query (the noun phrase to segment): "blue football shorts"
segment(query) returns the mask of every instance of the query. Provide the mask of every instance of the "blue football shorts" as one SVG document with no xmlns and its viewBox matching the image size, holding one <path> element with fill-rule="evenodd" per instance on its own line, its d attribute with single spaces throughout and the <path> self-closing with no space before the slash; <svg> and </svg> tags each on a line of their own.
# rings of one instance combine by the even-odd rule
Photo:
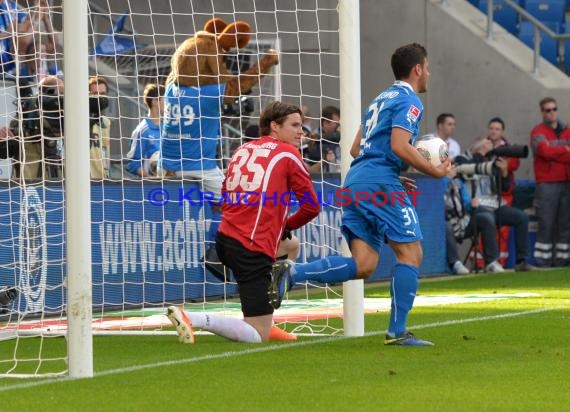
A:
<svg viewBox="0 0 570 412">
<path fill-rule="evenodd" d="M 355 238 L 361 239 L 372 247 L 379 253 L 388 239 L 398 243 L 410 243 L 423 239 L 416 211 L 405 191 L 404 187 L 399 183 L 395 184 L 377 183 L 354 183 L 342 189 L 343 197 L 342 202 L 343 210 L 341 230 L 346 240 L 350 246 L 350 241 Z M 346 198 L 350 197 L 350 201 Z"/>
</svg>

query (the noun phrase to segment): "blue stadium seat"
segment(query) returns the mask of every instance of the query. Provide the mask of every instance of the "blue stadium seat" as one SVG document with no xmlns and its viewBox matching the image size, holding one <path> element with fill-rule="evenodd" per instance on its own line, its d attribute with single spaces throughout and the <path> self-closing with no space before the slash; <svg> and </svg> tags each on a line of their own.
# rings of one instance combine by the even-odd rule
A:
<svg viewBox="0 0 570 412">
<path fill-rule="evenodd" d="M 500 0 L 495 0 L 494 4 L 494 8 L 493 13 L 494 21 L 499 24 L 508 31 L 514 35 L 517 35 L 518 13 L 510 7 Z M 483 13 L 487 13 L 487 0 L 480 0 L 478 6 L 478 7 Z M 520 0 L 514 0 L 520 5 Z"/>
<path fill-rule="evenodd" d="M 541 39 L 540 52 L 541 56 L 553 64 L 558 66 L 558 41 L 550 37 L 543 33 L 541 33 Z M 520 22 L 519 38 L 523 43 L 527 44 L 530 48 L 534 48 L 534 29 L 533 24 L 527 21 Z M 560 23 L 546 23 L 544 24 L 556 33 L 560 32 Z"/>
<path fill-rule="evenodd" d="M 552 22 L 563 23 L 565 18 L 566 0 L 526 0 L 525 9 L 536 18 L 543 22 Z"/>
<path fill-rule="evenodd" d="M 563 55 L 564 63 L 564 67 L 567 73 L 570 73 L 570 40 L 566 40 L 564 43 L 564 57 Z M 570 23 L 566 23 L 564 26 L 564 33 L 569 35 L 570 31 Z"/>
</svg>

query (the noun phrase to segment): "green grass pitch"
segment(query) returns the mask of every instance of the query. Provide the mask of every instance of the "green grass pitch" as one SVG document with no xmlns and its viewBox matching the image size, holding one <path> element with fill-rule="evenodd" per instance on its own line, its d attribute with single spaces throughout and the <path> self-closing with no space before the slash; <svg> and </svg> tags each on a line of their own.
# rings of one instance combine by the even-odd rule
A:
<svg viewBox="0 0 570 412">
<path fill-rule="evenodd" d="M 52 379 L 0 379 L 0 406 L 5 411 L 33 410 L 52 411 L 76 410 L 89 411 L 402 411 L 563 411 L 570 409 L 570 269 L 552 271 L 423 279 L 420 283 L 420 295 L 533 292 L 540 296 L 534 297 L 414 308 L 408 322 L 411 330 L 421 337 L 433 341 L 437 346 L 429 348 L 386 347 L 382 344 L 389 313 L 368 314 L 365 321 L 366 335 L 358 338 L 332 337 L 302 337 L 296 342 L 277 342 L 255 345 L 230 342 L 215 336 L 199 335 L 195 345 L 182 345 L 172 336 L 95 337 L 94 342 L 95 378 L 82 380 Z M 387 286 L 384 282 L 366 286 L 367 297 L 388 297 Z M 1 342 L 0 351 L 10 350 L 8 342 Z"/>
</svg>

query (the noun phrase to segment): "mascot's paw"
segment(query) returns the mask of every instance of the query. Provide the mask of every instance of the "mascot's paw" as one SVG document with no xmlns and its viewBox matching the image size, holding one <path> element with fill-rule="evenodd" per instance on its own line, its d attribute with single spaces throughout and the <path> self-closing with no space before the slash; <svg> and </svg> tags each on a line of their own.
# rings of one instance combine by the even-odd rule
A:
<svg viewBox="0 0 570 412">
<path fill-rule="evenodd" d="M 269 49 L 267 53 L 263 56 L 264 61 L 266 58 L 266 64 L 269 65 L 277 65 L 279 62 L 279 56 L 276 50 L 272 49 Z"/>
</svg>

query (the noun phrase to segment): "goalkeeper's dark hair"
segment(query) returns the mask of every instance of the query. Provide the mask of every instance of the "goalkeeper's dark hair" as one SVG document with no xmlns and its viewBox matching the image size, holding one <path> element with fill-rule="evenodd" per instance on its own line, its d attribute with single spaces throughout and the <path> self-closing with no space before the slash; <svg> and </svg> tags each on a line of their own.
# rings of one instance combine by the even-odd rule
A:
<svg viewBox="0 0 570 412">
<path fill-rule="evenodd" d="M 259 123 L 260 133 L 261 136 L 265 136 L 270 135 L 271 130 L 270 126 L 273 121 L 280 125 L 282 125 L 286 118 L 291 114 L 298 113 L 303 120 L 303 115 L 301 109 L 297 106 L 290 104 L 280 102 L 276 101 L 268 105 L 261 114 Z"/>
<path fill-rule="evenodd" d="M 396 49 L 391 58 L 391 66 L 396 80 L 399 80 L 408 78 L 413 68 L 418 64 L 423 65 L 427 57 L 427 52 L 424 46 L 417 43 L 413 43 L 399 47 Z"/>
</svg>

